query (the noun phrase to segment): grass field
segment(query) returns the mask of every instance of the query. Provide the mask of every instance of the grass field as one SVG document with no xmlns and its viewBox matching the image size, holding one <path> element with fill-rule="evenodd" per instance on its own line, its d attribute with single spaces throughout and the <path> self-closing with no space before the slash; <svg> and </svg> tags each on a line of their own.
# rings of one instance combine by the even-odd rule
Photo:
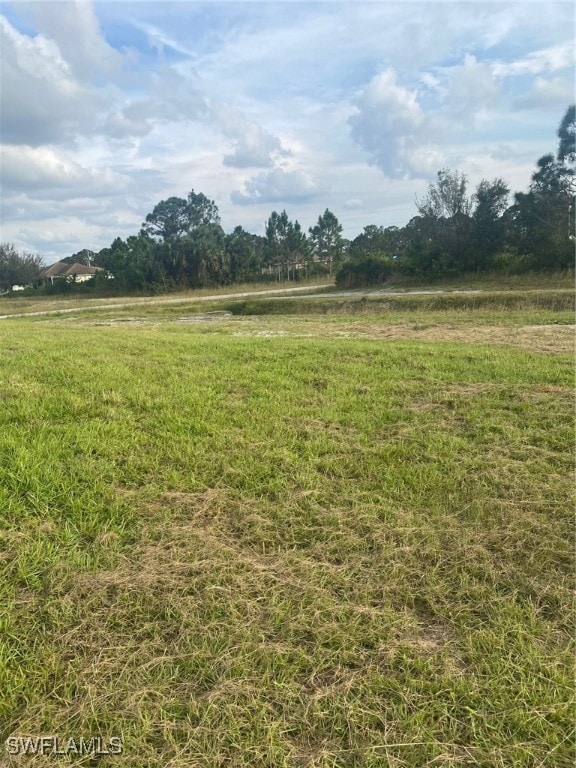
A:
<svg viewBox="0 0 576 768">
<path fill-rule="evenodd" d="M 574 759 L 573 606 L 573 311 L 561 288 L 521 301 L 431 304 L 431 297 L 405 298 L 416 305 L 358 304 L 334 301 L 321 310 L 292 299 L 210 306 L 145 306 L 130 310 L 5 320 L 0 323 L 0 744 L 9 737 L 51 734 L 61 738 L 122 737 L 122 755 L 32 757 L 0 750 L 0 765 L 204 768 L 418 768 L 422 766 L 569 767 Z"/>
</svg>

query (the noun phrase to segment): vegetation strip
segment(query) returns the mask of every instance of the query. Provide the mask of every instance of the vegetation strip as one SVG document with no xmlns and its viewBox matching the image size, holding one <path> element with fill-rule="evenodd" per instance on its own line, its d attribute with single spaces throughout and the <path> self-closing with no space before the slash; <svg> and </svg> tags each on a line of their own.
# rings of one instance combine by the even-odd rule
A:
<svg viewBox="0 0 576 768">
<path fill-rule="evenodd" d="M 181 304 L 223 300 L 233 298 L 241 298 L 262 295 L 269 296 L 275 294 L 304 292 L 311 290 L 307 287 L 286 287 L 279 289 L 243 292 L 231 294 L 217 294 L 206 296 L 200 296 L 168 298 L 157 298 L 140 301 L 137 306 L 148 304 Z M 89 311 L 133 308 L 135 303 L 129 302 L 111 304 L 91 305 L 82 304 L 75 307 L 46 310 L 0 315 L 0 320 L 6 319 L 61 314 L 68 314 L 81 311 Z M 329 285 L 317 285 L 315 289 L 329 288 Z"/>
</svg>

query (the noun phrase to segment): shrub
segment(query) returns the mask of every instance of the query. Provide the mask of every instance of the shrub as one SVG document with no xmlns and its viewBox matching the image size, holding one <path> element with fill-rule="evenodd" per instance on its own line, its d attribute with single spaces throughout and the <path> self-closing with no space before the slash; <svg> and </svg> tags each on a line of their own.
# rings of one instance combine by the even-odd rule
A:
<svg viewBox="0 0 576 768">
<path fill-rule="evenodd" d="M 336 286 L 343 288 L 352 288 L 382 284 L 389 278 L 392 272 L 392 263 L 390 258 L 385 255 L 372 255 L 368 256 L 363 256 L 346 262 L 341 266 L 336 274 Z"/>
</svg>

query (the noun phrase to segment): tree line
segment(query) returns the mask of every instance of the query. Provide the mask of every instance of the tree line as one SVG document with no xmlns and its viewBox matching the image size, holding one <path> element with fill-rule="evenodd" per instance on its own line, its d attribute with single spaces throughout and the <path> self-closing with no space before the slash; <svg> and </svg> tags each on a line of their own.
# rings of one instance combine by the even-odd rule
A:
<svg viewBox="0 0 576 768">
<path fill-rule="evenodd" d="M 89 290 L 109 288 L 113 282 L 115 292 L 153 292 L 248 282 L 298 280 L 318 275 L 336 275 L 336 283 L 348 286 L 382 282 L 392 274 L 434 279 L 473 272 L 504 271 L 508 273 L 562 270 L 573 267 L 574 231 L 576 106 L 569 106 L 557 130 L 558 142 L 557 151 L 539 158 L 528 192 L 511 194 L 509 186 L 504 179 L 482 180 L 472 192 L 465 174 L 447 169 L 440 170 L 423 199 L 416 201 L 417 214 L 404 227 L 369 225 L 351 242 L 342 237 L 342 227 L 334 213 L 327 209 L 306 233 L 297 220 L 290 220 L 286 211 L 273 211 L 266 223 L 264 236 L 252 234 L 238 226 L 229 234 L 222 229 L 217 205 L 200 192 L 190 191 L 186 198 L 171 197 L 158 203 L 146 217 L 138 234 L 123 239 L 117 238 L 99 253 L 85 249 L 62 260 L 100 266 L 115 279 L 109 282 L 101 272 L 84 289 Z M 0 246 L 0 288 L 5 290 L 16 284 L 36 284 L 41 265 L 39 255 L 18 252 L 7 243 Z M 68 286 L 58 283 L 46 290 L 65 290 Z"/>
</svg>

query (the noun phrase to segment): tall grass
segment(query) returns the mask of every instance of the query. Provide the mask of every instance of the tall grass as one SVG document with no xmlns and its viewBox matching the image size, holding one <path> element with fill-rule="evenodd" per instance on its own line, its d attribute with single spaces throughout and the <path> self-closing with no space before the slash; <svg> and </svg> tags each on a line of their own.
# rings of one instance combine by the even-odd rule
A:
<svg viewBox="0 0 576 768">
<path fill-rule="evenodd" d="M 472 312 L 483 310 L 494 312 L 541 310 L 556 312 L 564 311 L 573 313 L 576 306 L 575 291 L 567 290 L 548 291 L 494 291 L 482 293 L 462 294 L 457 293 L 390 296 L 385 294 L 320 296 L 313 298 L 301 297 L 251 298 L 223 303 L 222 307 L 235 314 L 242 315 L 295 314 L 329 314 L 340 313 L 345 315 L 356 314 L 432 312 L 457 311 Z"/>
</svg>

